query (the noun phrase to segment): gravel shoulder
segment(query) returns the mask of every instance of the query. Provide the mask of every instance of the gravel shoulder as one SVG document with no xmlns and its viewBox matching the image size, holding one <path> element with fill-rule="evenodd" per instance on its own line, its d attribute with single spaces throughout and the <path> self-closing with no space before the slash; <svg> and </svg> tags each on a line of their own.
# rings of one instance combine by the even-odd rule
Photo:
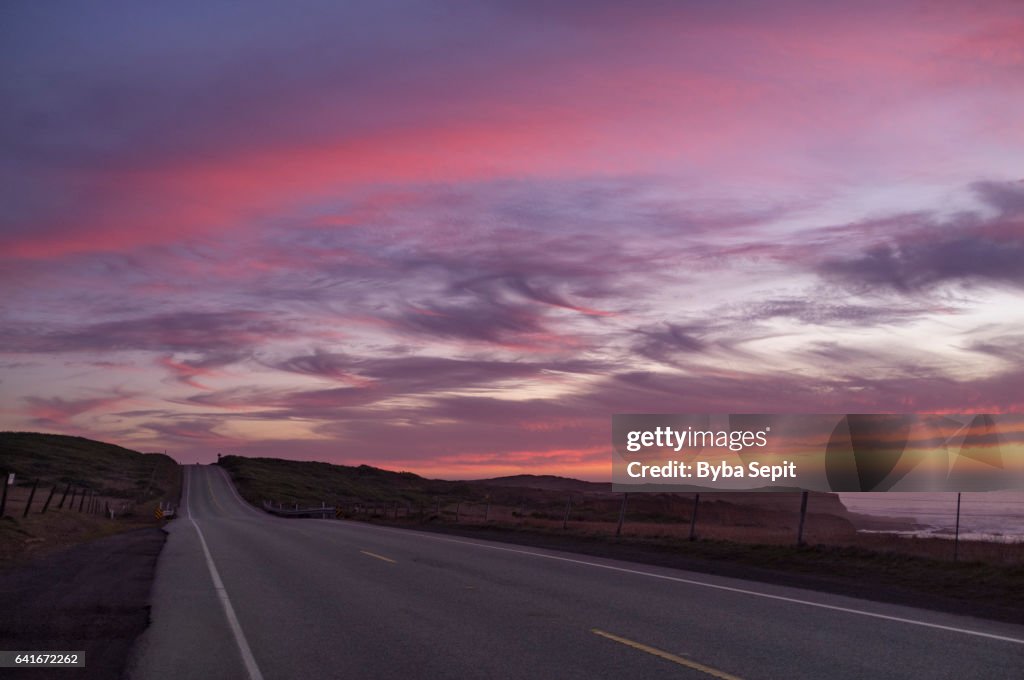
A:
<svg viewBox="0 0 1024 680">
<path fill-rule="evenodd" d="M 135 639 L 149 624 L 150 596 L 157 560 L 166 539 L 166 533 L 161 528 L 152 527 L 133 530 L 94 540 L 0 569 L 0 649 L 32 651 L 85 651 L 85 669 L 4 669 L 4 678 L 86 678 L 95 679 L 120 678 Z"/>
</svg>

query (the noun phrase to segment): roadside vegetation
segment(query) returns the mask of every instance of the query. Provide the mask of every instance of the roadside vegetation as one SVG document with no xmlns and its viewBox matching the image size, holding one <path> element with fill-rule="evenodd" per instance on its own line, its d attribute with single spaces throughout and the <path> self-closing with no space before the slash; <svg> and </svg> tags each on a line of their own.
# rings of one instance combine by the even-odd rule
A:
<svg viewBox="0 0 1024 680">
<path fill-rule="evenodd" d="M 0 519 L 0 563 L 22 561 L 66 546 L 133 529 L 160 525 L 154 514 L 159 503 L 177 503 L 181 486 L 181 469 L 173 459 L 163 453 L 142 453 L 110 444 L 78 437 L 24 432 L 0 432 L 0 473 L 5 483 L 9 473 L 15 474 L 15 485 L 8 487 L 4 515 Z"/>
</svg>

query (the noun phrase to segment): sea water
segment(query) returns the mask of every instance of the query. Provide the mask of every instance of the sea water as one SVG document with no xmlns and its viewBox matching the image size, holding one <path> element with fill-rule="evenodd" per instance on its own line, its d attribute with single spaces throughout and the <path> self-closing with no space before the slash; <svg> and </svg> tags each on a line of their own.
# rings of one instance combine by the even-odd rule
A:
<svg viewBox="0 0 1024 680">
<path fill-rule="evenodd" d="M 882 517 L 910 519 L 922 527 L 915 530 L 886 532 L 920 536 L 951 536 L 956 525 L 957 493 L 903 493 L 897 492 L 875 493 L 839 493 L 841 501 L 851 512 Z M 961 494 L 960 515 L 960 539 L 965 540 L 979 540 L 1013 542 L 1024 542 L 1024 491 L 997 491 L 993 492 L 965 492 Z"/>
</svg>

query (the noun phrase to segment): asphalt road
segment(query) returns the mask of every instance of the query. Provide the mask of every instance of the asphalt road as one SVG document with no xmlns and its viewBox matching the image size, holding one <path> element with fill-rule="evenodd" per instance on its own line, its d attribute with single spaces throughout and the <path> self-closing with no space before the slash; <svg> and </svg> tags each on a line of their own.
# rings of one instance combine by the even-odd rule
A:
<svg viewBox="0 0 1024 680">
<path fill-rule="evenodd" d="M 168 524 L 170 534 L 157 568 L 151 626 L 138 642 L 128 674 L 139 680 L 170 678 L 400 678 L 404 679 L 521 678 L 863 678 L 994 679 L 1024 677 L 1024 627 L 814 592 L 565 553 L 334 520 L 282 519 L 268 516 L 240 501 L 225 473 L 217 467 L 188 466 L 181 517 Z"/>
</svg>

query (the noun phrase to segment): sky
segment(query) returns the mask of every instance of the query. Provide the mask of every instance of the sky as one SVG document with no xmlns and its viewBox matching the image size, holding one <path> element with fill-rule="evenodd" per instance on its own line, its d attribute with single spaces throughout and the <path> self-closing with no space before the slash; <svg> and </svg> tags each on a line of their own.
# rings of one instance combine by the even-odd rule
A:
<svg viewBox="0 0 1024 680">
<path fill-rule="evenodd" d="M 375 2 L 4 3 L 0 19 L 0 429 L 75 434 L 206 463 L 220 453 L 373 465 L 451 479 L 526 473 L 610 479 L 612 413 L 1024 412 L 1024 4 L 1017 2 L 579 2 Z"/>
</svg>

